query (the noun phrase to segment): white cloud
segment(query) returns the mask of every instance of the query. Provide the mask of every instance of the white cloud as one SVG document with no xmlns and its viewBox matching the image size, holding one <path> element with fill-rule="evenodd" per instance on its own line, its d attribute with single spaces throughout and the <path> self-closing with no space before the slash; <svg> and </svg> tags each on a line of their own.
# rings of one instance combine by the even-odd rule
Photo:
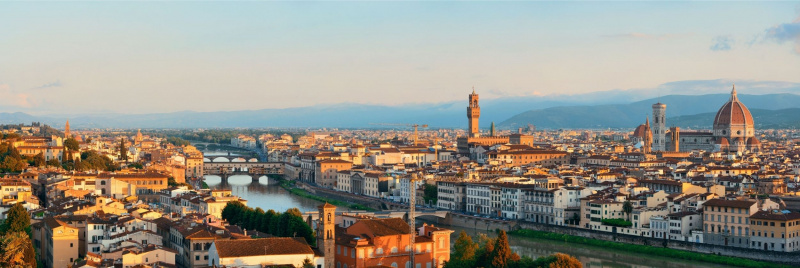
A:
<svg viewBox="0 0 800 268">
<path fill-rule="evenodd" d="M 794 42 L 795 46 L 794 51 L 800 55 L 800 16 L 792 22 L 780 24 L 765 30 L 766 40 L 771 40 L 780 43 L 790 42 Z"/>
<path fill-rule="evenodd" d="M 718 36 L 713 39 L 713 43 L 711 47 L 709 48 L 713 51 L 726 51 L 731 49 L 733 43 L 735 42 L 732 36 L 728 35 L 724 35 L 722 36 Z"/>
</svg>

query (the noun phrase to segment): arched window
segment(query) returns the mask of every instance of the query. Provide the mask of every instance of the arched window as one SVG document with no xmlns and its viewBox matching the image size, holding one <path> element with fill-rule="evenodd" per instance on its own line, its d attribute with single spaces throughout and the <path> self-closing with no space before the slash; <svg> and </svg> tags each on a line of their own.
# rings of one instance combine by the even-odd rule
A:
<svg viewBox="0 0 800 268">
<path fill-rule="evenodd" d="M 331 213 L 328 213 L 327 216 L 327 221 L 330 222 L 331 222 Z"/>
<path fill-rule="evenodd" d="M 396 253 L 398 252 L 398 248 L 396 247 L 392 247 L 390 251 L 392 253 Z"/>
<path fill-rule="evenodd" d="M 383 254 L 383 248 L 377 248 L 376 250 L 376 254 L 380 255 Z"/>
<path fill-rule="evenodd" d="M 390 265 L 393 267 L 397 268 L 398 266 L 396 262 L 394 262 Z"/>
</svg>

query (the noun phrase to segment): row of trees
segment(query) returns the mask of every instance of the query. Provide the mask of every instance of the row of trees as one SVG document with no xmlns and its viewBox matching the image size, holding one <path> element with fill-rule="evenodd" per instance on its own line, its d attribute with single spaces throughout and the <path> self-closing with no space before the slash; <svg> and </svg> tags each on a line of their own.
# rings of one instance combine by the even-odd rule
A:
<svg viewBox="0 0 800 268">
<path fill-rule="evenodd" d="M 309 226 L 302 218 L 302 213 L 296 208 L 292 208 L 283 213 L 279 213 L 272 210 L 264 211 L 260 208 L 253 209 L 237 201 L 232 201 L 227 203 L 221 214 L 222 218 L 226 220 L 231 224 L 237 225 L 245 229 L 258 231 L 280 237 L 303 237 L 310 245 L 314 246 L 316 242 L 314 231 Z"/>
<path fill-rule="evenodd" d="M 0 262 L 0 266 L 5 267 L 37 267 L 36 258 L 36 254 L 31 237 L 30 217 L 26 209 L 18 202 L 8 211 L 7 218 L 0 227 Z"/>
<path fill-rule="evenodd" d="M 582 264 L 578 260 L 571 256 L 559 253 L 546 257 L 539 258 L 535 260 L 529 257 L 521 257 L 512 251 L 508 243 L 508 238 L 506 232 L 501 230 L 496 238 L 491 238 L 482 233 L 478 239 L 478 242 L 474 242 L 472 238 L 463 231 L 459 235 L 455 243 L 453 252 L 450 261 L 446 262 L 444 268 L 476 267 L 497 268 L 521 268 L 538 267 L 561 268 L 581 268 Z"/>
</svg>

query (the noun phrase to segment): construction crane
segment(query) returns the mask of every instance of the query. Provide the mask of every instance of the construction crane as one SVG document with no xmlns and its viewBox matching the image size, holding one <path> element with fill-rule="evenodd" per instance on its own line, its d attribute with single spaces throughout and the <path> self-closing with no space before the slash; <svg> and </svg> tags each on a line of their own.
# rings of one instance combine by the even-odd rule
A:
<svg viewBox="0 0 800 268">
<path fill-rule="evenodd" d="M 410 179 L 409 192 L 409 201 L 408 222 L 410 229 L 411 236 L 410 237 L 410 246 L 411 244 L 410 259 L 411 267 L 415 267 L 415 256 L 416 250 L 415 239 L 416 235 L 415 220 L 415 214 L 416 192 L 416 181 L 419 180 L 417 172 L 411 174 L 412 175 Z"/>
<path fill-rule="evenodd" d="M 414 129 L 413 138 L 414 142 L 414 146 L 418 146 L 418 129 L 419 127 L 426 128 L 429 126 L 426 124 L 404 124 L 384 123 L 370 123 L 370 125 L 374 125 L 393 126 L 400 126 L 413 127 Z"/>
</svg>

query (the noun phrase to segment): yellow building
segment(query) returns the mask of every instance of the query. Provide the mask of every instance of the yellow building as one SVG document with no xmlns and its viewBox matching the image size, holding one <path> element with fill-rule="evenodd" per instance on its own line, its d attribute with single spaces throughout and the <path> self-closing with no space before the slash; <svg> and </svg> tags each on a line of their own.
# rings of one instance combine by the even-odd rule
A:
<svg viewBox="0 0 800 268">
<path fill-rule="evenodd" d="M 750 217 L 750 248 L 774 251 L 795 252 L 800 248 L 800 213 L 796 212 L 780 211 L 775 210 L 771 211 L 758 211 Z"/>
<path fill-rule="evenodd" d="M 709 244 L 750 248 L 750 216 L 758 211 L 758 207 L 756 201 L 713 199 L 703 203 L 703 229 L 704 235 L 703 242 Z"/>
<path fill-rule="evenodd" d="M 39 251 L 39 262 L 44 263 L 46 267 L 67 267 L 79 258 L 79 232 L 78 228 L 71 227 L 67 224 L 59 220 L 49 216 L 42 221 L 32 225 L 32 229 L 34 236 L 34 245 Z"/>
</svg>

